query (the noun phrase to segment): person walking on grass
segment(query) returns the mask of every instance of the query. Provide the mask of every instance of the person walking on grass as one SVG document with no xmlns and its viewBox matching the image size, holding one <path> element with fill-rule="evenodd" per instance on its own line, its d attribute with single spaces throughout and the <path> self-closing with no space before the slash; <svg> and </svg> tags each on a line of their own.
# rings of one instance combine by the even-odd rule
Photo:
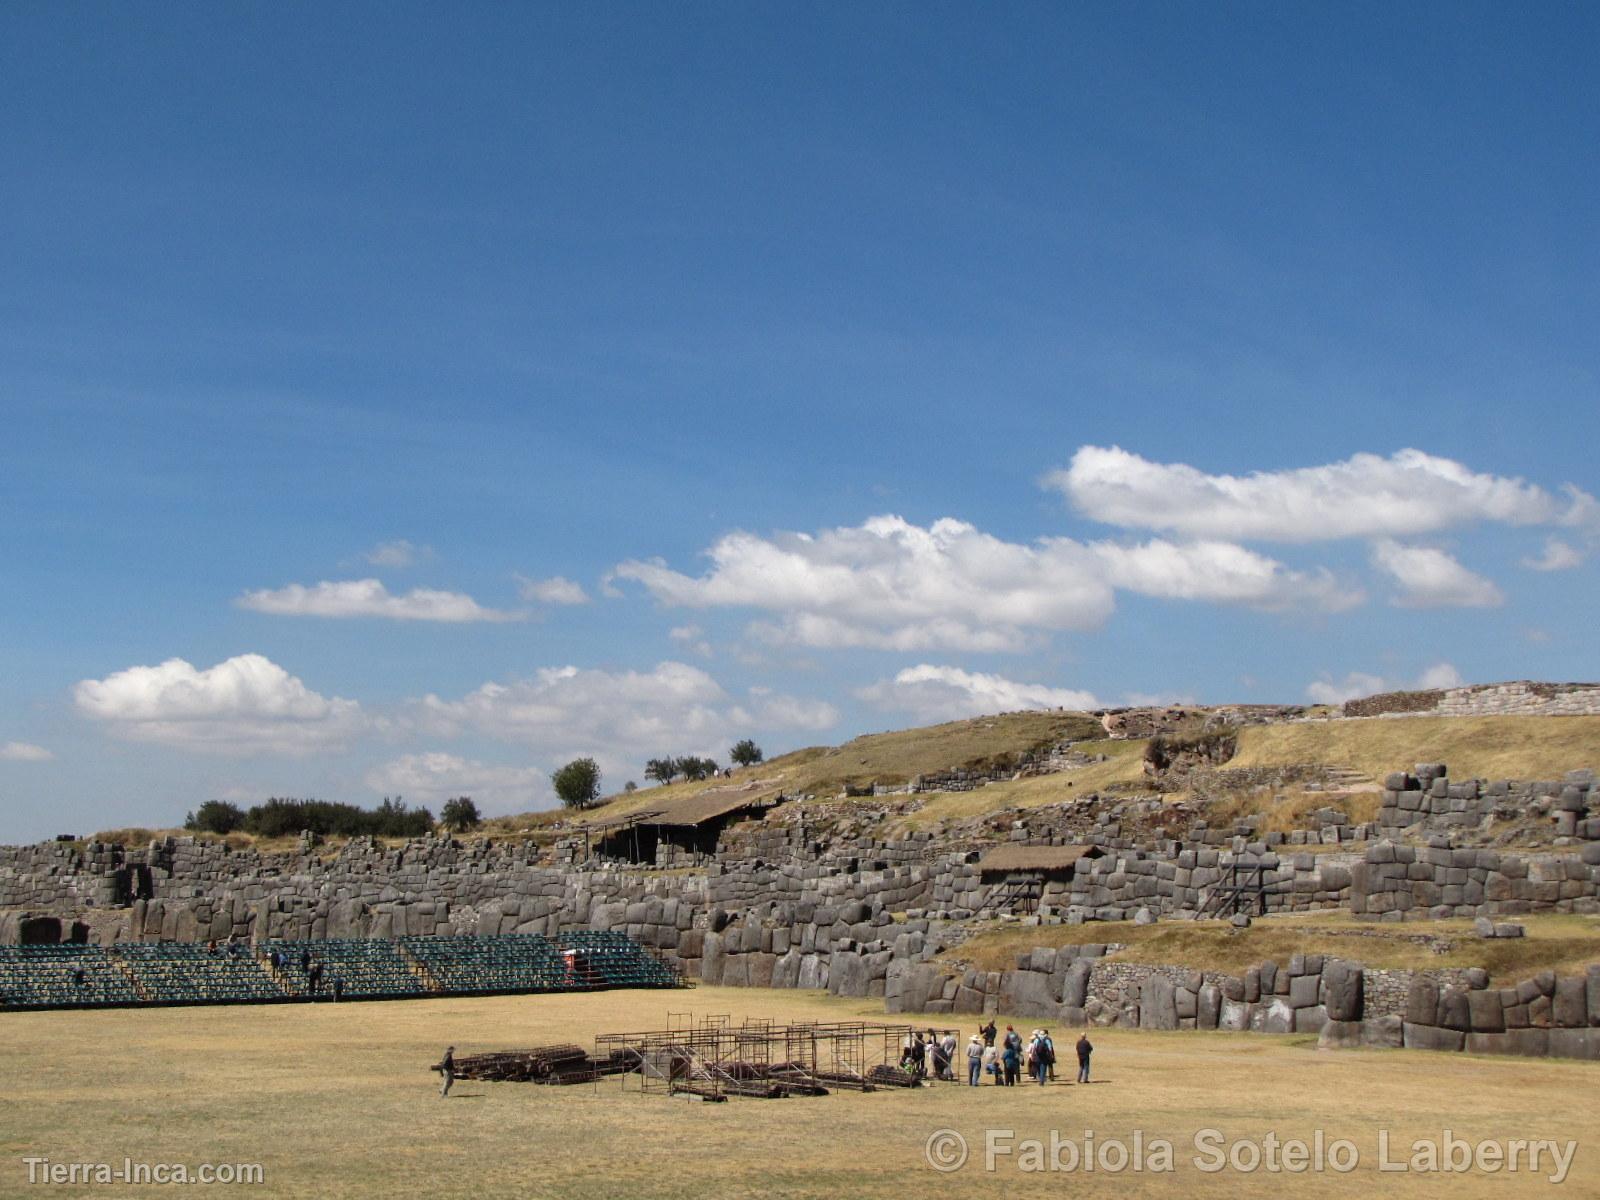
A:
<svg viewBox="0 0 1600 1200">
<path fill-rule="evenodd" d="M 455 1067 L 453 1054 L 454 1045 L 448 1047 L 442 1060 L 436 1068 L 441 1074 L 442 1080 L 440 1094 L 442 1098 L 447 1097 L 455 1077 Z"/>
<path fill-rule="evenodd" d="M 1032 1063 L 1034 1075 L 1040 1086 L 1044 1086 L 1047 1082 L 1050 1067 L 1053 1061 L 1053 1046 L 1046 1031 L 1041 1029 L 1034 1041 Z"/>
<path fill-rule="evenodd" d="M 967 1045 L 968 1080 L 969 1086 L 976 1087 L 980 1084 L 985 1049 L 981 1036 L 977 1034 L 972 1034 Z"/>
<path fill-rule="evenodd" d="M 1006 1083 L 1012 1085 L 1016 1082 L 1017 1074 L 1020 1069 L 1023 1046 L 1021 1035 L 1008 1023 L 1002 1046 L 1002 1061 L 1006 1068 Z"/>
<path fill-rule="evenodd" d="M 1081 1035 L 1076 1044 L 1076 1050 L 1078 1062 L 1078 1082 L 1084 1084 L 1090 1083 L 1090 1057 L 1094 1048 L 1085 1034 Z"/>
</svg>

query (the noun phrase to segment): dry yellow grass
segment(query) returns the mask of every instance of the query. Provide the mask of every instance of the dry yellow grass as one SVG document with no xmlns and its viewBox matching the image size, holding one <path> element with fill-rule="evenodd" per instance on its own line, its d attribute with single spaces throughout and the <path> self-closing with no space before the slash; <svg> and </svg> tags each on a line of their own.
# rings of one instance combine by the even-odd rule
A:
<svg viewBox="0 0 1600 1200">
<path fill-rule="evenodd" d="M 864 735 L 835 748 L 810 747 L 734 773 L 732 779 L 677 783 L 616 795 L 591 811 L 593 817 L 604 818 L 658 806 L 713 789 L 749 788 L 753 796 L 770 796 L 782 792 L 830 797 L 849 785 L 900 785 L 921 774 L 1005 760 L 1066 739 L 1092 737 L 1101 730 L 1097 719 L 1080 714 L 1051 711 L 1014 713 L 946 723 L 942 725 Z"/>
<path fill-rule="evenodd" d="M 1569 769 L 1600 765 L 1600 717 L 1495 717 L 1461 718 L 1412 717 L 1363 719 L 1286 725 L 1248 727 L 1240 731 L 1238 752 L 1227 766 L 1236 767 L 1312 762 L 1348 766 L 1376 777 L 1420 762 L 1444 761 L 1456 777 L 1541 779 L 1556 778 Z"/>
<path fill-rule="evenodd" d="M 942 820 L 968 818 L 1008 808 L 1026 809 L 1072 800 L 1091 792 L 1133 787 L 1143 782 L 1144 741 L 1104 739 L 1082 743 L 1077 748 L 1087 754 L 1106 754 L 1108 760 L 1061 773 L 993 783 L 973 791 L 926 794 L 921 809 L 902 818 L 898 828 L 924 828 Z"/>
<path fill-rule="evenodd" d="M 1121 961 L 1176 964 L 1237 974 L 1269 958 L 1284 963 L 1295 953 L 1325 954 L 1358 961 L 1375 968 L 1485 967 L 1498 986 L 1513 984 L 1545 968 L 1570 973 L 1600 960 L 1600 917 L 1555 914 L 1518 917 L 1528 933 L 1523 939 L 1481 939 L 1474 935 L 1470 920 L 1391 924 L 1358 921 L 1346 912 L 1327 912 L 1271 917 L 1240 931 L 1221 921 L 1168 921 L 1143 927 L 1129 922 L 1006 928 L 980 934 L 948 954 L 988 971 L 1013 968 L 1017 955 L 1038 946 L 1122 943 L 1127 947 L 1115 956 Z M 1448 940 L 1454 947 L 1443 954 L 1416 939 L 1426 936 Z"/>
<path fill-rule="evenodd" d="M 497 998 L 284 1007 L 0 1015 L 0 1051 L 8 1070 L 0 1099 L 0 1195 L 32 1195 L 21 1160 L 263 1163 L 266 1186 L 207 1192 L 294 1197 L 429 1196 L 599 1198 L 1008 1196 L 1161 1197 L 1207 1200 L 1262 1194 L 1314 1197 L 1516 1197 L 1547 1191 L 1544 1176 L 1379 1174 L 1376 1155 L 1380 1129 L 1398 1146 L 1453 1130 L 1455 1137 L 1588 1139 L 1600 1116 L 1600 1065 L 1393 1051 L 1322 1052 L 1305 1039 L 1253 1035 L 1096 1031 L 1095 1085 L 1036 1088 L 940 1086 L 913 1091 L 705 1105 L 623 1091 L 617 1083 L 557 1090 L 516 1084 L 459 1083 L 452 1099 L 440 1100 L 427 1066 L 449 1041 L 465 1052 L 560 1041 L 588 1041 L 598 1030 L 660 1026 L 670 1010 L 794 1020 L 877 1016 L 877 1002 L 834 1000 L 811 993 L 704 988 L 691 992 Z M 1048 1139 L 1051 1129 L 1081 1145 L 1088 1129 L 1098 1142 L 1169 1139 L 1175 1150 L 1173 1174 L 1026 1174 L 1004 1158 L 993 1173 L 983 1170 L 981 1148 L 986 1129 L 1011 1129 L 1018 1139 Z M 1193 1138 L 1206 1127 L 1259 1146 L 1266 1136 L 1350 1138 L 1363 1158 L 1354 1174 L 1252 1175 L 1196 1170 Z M 928 1167 L 923 1150 L 931 1134 L 946 1127 L 962 1133 L 977 1152 L 967 1168 L 945 1176 Z M 1600 1154 L 1581 1144 L 1565 1193 L 1600 1195 Z M 52 1187 L 52 1196 L 117 1195 L 116 1188 Z"/>
</svg>

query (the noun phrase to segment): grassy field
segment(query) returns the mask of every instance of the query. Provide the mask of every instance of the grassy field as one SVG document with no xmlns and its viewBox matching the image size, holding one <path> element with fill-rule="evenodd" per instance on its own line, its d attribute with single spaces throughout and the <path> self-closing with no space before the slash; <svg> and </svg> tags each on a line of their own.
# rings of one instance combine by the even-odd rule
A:
<svg viewBox="0 0 1600 1200">
<path fill-rule="evenodd" d="M 1548 1173 L 1450 1176 L 1378 1172 L 1378 1134 L 1389 1131 L 1391 1160 L 1408 1158 L 1414 1140 L 1543 1138 L 1579 1141 L 1566 1195 L 1600 1195 L 1600 1149 L 1586 1143 L 1600 1118 L 1600 1065 L 1393 1051 L 1320 1052 L 1306 1039 L 1227 1034 L 1096 1032 L 1095 1083 L 1016 1088 L 940 1086 L 913 1091 L 708 1105 L 626 1092 L 616 1082 L 565 1089 L 464 1082 L 444 1101 L 426 1067 L 452 1041 L 460 1053 L 562 1041 L 586 1042 L 601 1030 L 661 1026 L 671 1010 L 788 1019 L 875 1017 L 880 1004 L 805 993 L 706 988 L 690 991 L 243 1008 L 0 1015 L 0 1057 L 8 1067 L 0 1108 L 0 1195 L 120 1195 L 136 1189 L 27 1186 L 23 1156 L 47 1156 L 54 1162 L 262 1163 L 265 1186 L 195 1189 L 266 1196 L 811 1197 L 999 1196 L 1180 1197 L 1191 1200 L 1261 1194 L 1314 1197 L 1518 1197 L 1545 1193 Z M 1168 1139 L 1174 1146 L 1173 1173 L 1025 1173 L 1014 1155 L 985 1171 L 981 1145 L 989 1128 L 1044 1141 L 1054 1129 L 1073 1143 Z M 1267 1137 L 1351 1139 L 1362 1162 L 1352 1174 L 1203 1173 L 1195 1165 L 1194 1137 L 1206 1128 L 1258 1149 Z M 924 1145 L 941 1128 L 960 1132 L 974 1149 L 967 1167 L 946 1175 L 927 1166 Z"/>
<path fill-rule="evenodd" d="M 989 971 L 1014 968 L 1017 955 L 1036 947 L 1120 942 L 1127 946 L 1115 956 L 1121 961 L 1172 964 L 1237 974 L 1269 958 L 1284 963 L 1294 953 L 1324 954 L 1359 961 L 1368 967 L 1411 969 L 1483 966 L 1498 987 L 1514 984 L 1545 968 L 1568 974 L 1600 960 L 1600 917 L 1565 914 L 1531 915 L 1514 918 L 1527 930 L 1525 938 L 1484 940 L 1474 935 L 1471 922 L 1463 919 L 1391 924 L 1358 921 L 1346 911 L 1277 916 L 1240 931 L 1223 922 L 1164 921 L 1147 927 L 1128 922 L 1006 928 L 980 934 L 946 955 Z M 1442 954 L 1435 946 L 1449 946 Z"/>
</svg>

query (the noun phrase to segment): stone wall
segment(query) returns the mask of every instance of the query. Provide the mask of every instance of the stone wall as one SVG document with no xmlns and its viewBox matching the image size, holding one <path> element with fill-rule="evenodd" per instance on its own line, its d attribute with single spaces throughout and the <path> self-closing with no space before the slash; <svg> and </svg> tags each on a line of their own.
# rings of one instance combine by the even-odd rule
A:
<svg viewBox="0 0 1600 1200">
<path fill-rule="evenodd" d="M 1600 715 L 1600 683 L 1553 683 L 1518 681 L 1508 683 L 1469 685 L 1446 689 L 1386 693 L 1349 701 L 1342 706 L 1345 717 L 1428 715 L 1459 717 L 1478 716 L 1533 716 Z"/>
<path fill-rule="evenodd" d="M 1592 769 L 1570 771 L 1561 780 L 1541 781 L 1450 779 L 1445 763 L 1417 764 L 1413 772 L 1397 772 L 1387 775 L 1377 822 L 1379 828 L 1390 832 L 1418 825 L 1424 832 L 1486 828 L 1491 821 L 1551 821 L 1554 837 L 1600 840 L 1600 788 Z"/>
<path fill-rule="evenodd" d="M 1002 1014 L 1066 1028 L 1113 1026 L 1160 1030 L 1214 1030 L 1273 1033 L 1316 1033 L 1321 1046 L 1336 1048 L 1361 1045 L 1600 1059 L 1600 966 L 1590 967 L 1586 975 L 1561 978 L 1547 971 L 1510 988 L 1490 988 L 1487 973 L 1477 968 L 1418 971 L 1368 969 L 1356 962 L 1317 955 L 1294 955 L 1285 965 L 1269 960 L 1236 976 L 1171 965 L 1130 964 L 1104 959 L 1102 945 L 1035 949 L 1018 957 L 1014 970 L 949 972 L 940 964 L 891 964 L 885 976 L 886 1011 L 979 1016 Z"/>
<path fill-rule="evenodd" d="M 1387 920 L 1514 914 L 1541 911 L 1600 913 L 1600 843 L 1589 843 L 1580 854 L 1542 854 L 1526 856 L 1487 849 L 1452 848 L 1448 836 L 1436 835 L 1423 847 L 1381 841 L 1368 848 L 1363 860 L 1352 868 L 1351 912 Z"/>
</svg>

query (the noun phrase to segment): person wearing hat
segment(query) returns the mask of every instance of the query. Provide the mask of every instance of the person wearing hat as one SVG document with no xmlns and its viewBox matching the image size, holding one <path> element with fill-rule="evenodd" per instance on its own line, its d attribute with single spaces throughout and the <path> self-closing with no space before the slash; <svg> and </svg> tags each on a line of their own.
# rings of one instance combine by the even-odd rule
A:
<svg viewBox="0 0 1600 1200">
<path fill-rule="evenodd" d="M 967 1058 L 969 1077 L 969 1085 L 976 1087 L 980 1082 L 985 1048 L 982 1037 L 974 1033 L 970 1038 L 967 1047 Z"/>
</svg>

